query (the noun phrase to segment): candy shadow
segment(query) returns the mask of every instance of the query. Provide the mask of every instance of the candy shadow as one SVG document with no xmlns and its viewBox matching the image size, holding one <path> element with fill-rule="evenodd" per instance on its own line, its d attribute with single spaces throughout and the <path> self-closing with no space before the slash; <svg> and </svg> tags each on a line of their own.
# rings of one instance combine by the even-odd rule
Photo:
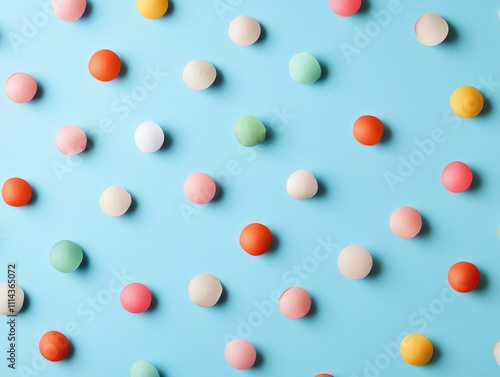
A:
<svg viewBox="0 0 500 377">
<path fill-rule="evenodd" d="M 433 355 L 431 359 L 427 365 L 431 365 L 438 362 L 441 357 L 442 357 L 442 353 L 440 347 L 433 342 Z"/>
<path fill-rule="evenodd" d="M 366 278 L 373 279 L 377 278 L 381 273 L 383 268 L 382 269 L 382 265 L 380 262 L 378 258 L 372 256 L 373 263 L 372 268 L 370 272 L 367 276 Z"/>
<path fill-rule="evenodd" d="M 265 138 L 261 144 L 268 144 L 272 143 L 276 136 L 276 132 L 271 128 L 273 127 L 266 127 L 266 133 Z M 251 148 L 253 147 L 248 147 Z"/>
<path fill-rule="evenodd" d="M 393 133 L 390 127 L 388 127 L 385 123 L 384 125 L 384 129 L 382 137 L 380 141 L 379 142 L 380 144 L 384 144 L 389 143 L 393 136 Z"/>
<path fill-rule="evenodd" d="M 216 77 L 214 81 L 211 86 L 211 87 L 215 88 L 219 88 L 223 85 L 224 81 L 224 76 L 219 70 L 216 66 Z"/>
<path fill-rule="evenodd" d="M 272 236 L 272 241 L 271 246 L 267 252 L 266 253 L 266 254 L 270 253 L 274 253 L 276 252 L 280 245 L 280 237 L 277 235 L 273 233 Z"/>
<path fill-rule="evenodd" d="M 227 301 L 229 297 L 227 289 L 223 285 L 223 289 L 221 295 L 219 299 L 215 305 L 216 306 L 220 306 L 224 305 Z"/>
<path fill-rule="evenodd" d="M 369 12 L 371 8 L 371 4 L 369 0 L 363 0 L 360 8 L 357 13 L 358 14 L 365 14 Z"/>
<path fill-rule="evenodd" d="M 80 272 L 84 273 L 82 272 L 88 271 L 89 267 L 90 269 L 90 264 L 89 259 L 84 251 L 83 256 L 83 258 L 79 266 L 76 271 Z"/>
<path fill-rule="evenodd" d="M 306 318 L 313 319 L 318 313 L 318 306 L 315 299 L 312 296 L 311 298 L 311 306 L 309 311 L 305 317 Z"/>
<path fill-rule="evenodd" d="M 492 111 L 493 110 L 491 102 L 488 98 L 483 96 L 484 100 L 484 102 L 483 107 L 481 111 L 477 116 L 480 117 L 484 117 L 489 115 Z"/>
<path fill-rule="evenodd" d="M 422 226 L 420 231 L 417 236 L 420 237 L 425 237 L 429 235 L 431 231 L 431 227 L 429 222 L 427 218 L 421 215 L 422 222 Z"/>
<path fill-rule="evenodd" d="M 481 188 L 483 184 L 483 179 L 481 175 L 475 171 L 473 171 L 473 179 L 471 184 L 468 190 L 467 191 L 475 192 Z"/>
<path fill-rule="evenodd" d="M 155 311 L 158 307 L 159 306 L 159 302 L 157 296 L 154 292 L 151 292 L 152 300 L 151 298 L 151 303 L 146 313 Z"/>
<path fill-rule="evenodd" d="M 94 148 L 95 144 L 95 143 L 92 137 L 87 134 L 86 136 L 87 138 L 87 143 L 85 148 L 82 152 L 82 154 L 90 153 L 93 148 Z"/>
<path fill-rule="evenodd" d="M 224 195 L 224 190 L 222 186 L 216 182 L 216 191 L 214 196 L 211 202 L 216 202 L 214 203 L 221 201 Z"/>
<path fill-rule="evenodd" d="M 32 192 L 30 200 L 28 203 L 28 205 L 35 205 L 38 200 L 39 194 L 38 196 L 38 191 L 32 187 Z"/>
<path fill-rule="evenodd" d="M 261 26 L 261 31 L 260 35 L 258 39 L 255 43 L 256 44 L 264 43 L 267 38 L 268 38 L 268 33 L 266 27 L 264 27 L 261 23 L 260 28 Z"/>
<path fill-rule="evenodd" d="M 24 299 L 22 308 L 20 312 L 28 311 L 31 305 L 31 299 L 29 295 L 25 291 L 24 294 Z"/>
<path fill-rule="evenodd" d="M 69 344 L 69 349 L 67 354 L 63 361 L 70 360 L 74 357 L 75 353 L 75 348 L 72 341 L 70 341 Z"/>
<path fill-rule="evenodd" d="M 120 59 L 121 66 L 120 71 L 118 75 L 118 78 L 122 78 L 128 74 L 129 69 L 128 64 L 124 61 Z"/>
<path fill-rule="evenodd" d="M 323 82 L 327 80 L 330 75 L 330 70 L 323 60 L 318 60 L 321 70 L 321 75 L 317 81 L 315 82 Z M 313 85 L 314 83 L 310 84 Z"/>
<path fill-rule="evenodd" d="M 316 178 L 318 186 L 317 192 L 315 196 L 316 197 L 320 197 L 320 198 L 325 196 L 328 194 L 328 190 L 326 185 L 322 179 L 320 179 Z"/>
<path fill-rule="evenodd" d="M 130 215 L 134 214 L 137 210 L 138 204 L 135 198 L 131 194 L 131 200 L 132 198 L 131 204 L 128 210 L 124 215 L 126 214 L 130 214 Z"/>
<path fill-rule="evenodd" d="M 171 0 L 169 0 L 168 8 L 165 14 L 162 18 L 166 16 L 169 16 L 174 12 L 175 8 L 175 3 Z"/>
<path fill-rule="evenodd" d="M 164 130 L 162 129 L 164 136 L 164 141 L 162 145 L 159 150 L 160 151 L 162 152 L 168 149 L 172 146 L 173 142 L 173 140 L 171 136 Z"/>
<path fill-rule="evenodd" d="M 443 44 L 450 44 L 456 42 L 459 38 L 459 34 L 457 29 L 453 24 L 448 21 L 446 21 L 448 24 L 448 28 L 449 28 L 447 37 L 446 38 L 443 42 Z"/>
<path fill-rule="evenodd" d="M 43 85 L 38 82 L 37 83 L 37 90 L 32 100 L 33 101 L 38 101 L 43 97 L 45 90 Z"/>
<path fill-rule="evenodd" d="M 489 279 L 487 275 L 485 275 L 481 270 L 480 273 L 480 280 L 478 285 L 475 290 L 475 291 L 479 292 L 483 292 L 487 290 L 489 285 Z"/>
<path fill-rule="evenodd" d="M 257 369 L 262 367 L 265 361 L 263 355 L 257 349 L 256 354 L 256 358 L 255 362 L 252 367 L 253 368 Z"/>
<path fill-rule="evenodd" d="M 81 18 L 81 19 L 85 19 L 89 17 L 92 13 L 94 9 L 93 8 L 93 4 L 91 3 L 87 0 L 86 7 L 84 12 Z"/>
</svg>

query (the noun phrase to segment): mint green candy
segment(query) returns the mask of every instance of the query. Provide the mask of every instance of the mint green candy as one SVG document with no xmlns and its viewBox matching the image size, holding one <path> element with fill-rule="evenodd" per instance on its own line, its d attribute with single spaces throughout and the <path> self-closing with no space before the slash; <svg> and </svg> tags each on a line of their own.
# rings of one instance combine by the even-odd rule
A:
<svg viewBox="0 0 500 377">
<path fill-rule="evenodd" d="M 150 363 L 148 361 L 144 360 L 135 360 L 131 365 L 129 371 L 129 376 L 132 377 L 160 377 L 158 370 Z"/>
<path fill-rule="evenodd" d="M 260 143 L 265 140 L 266 134 L 266 129 L 262 122 L 257 118 L 253 116 L 247 115 L 239 118 L 236 122 L 234 129 L 235 135 L 238 140 L 241 144 L 245 146 L 250 147 L 254 146 Z"/>
<path fill-rule="evenodd" d="M 290 59 L 289 66 L 289 71 L 291 76 L 293 80 L 301 84 L 310 84 L 316 82 L 321 76 L 322 71 L 320 65 L 315 57 L 310 54 L 306 52 L 302 52 L 295 55 Z"/>
<path fill-rule="evenodd" d="M 83 252 L 80 246 L 73 242 L 68 240 L 63 240 L 56 243 L 52 248 L 50 254 L 50 261 L 53 267 L 59 271 L 67 273 L 75 271 L 80 265 L 83 259 Z"/>
</svg>

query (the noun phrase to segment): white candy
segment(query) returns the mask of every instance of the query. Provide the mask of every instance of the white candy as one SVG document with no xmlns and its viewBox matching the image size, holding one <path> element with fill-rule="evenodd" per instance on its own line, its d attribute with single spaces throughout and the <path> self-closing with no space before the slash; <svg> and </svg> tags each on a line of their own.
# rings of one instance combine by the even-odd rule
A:
<svg viewBox="0 0 500 377">
<path fill-rule="evenodd" d="M 431 13 L 427 13 L 421 15 L 418 19 L 415 24 L 415 34 L 418 41 L 422 44 L 428 46 L 433 46 L 437 45 L 441 43 L 445 40 L 447 36 L 449 31 L 449 27 L 446 21 L 440 16 L 436 14 Z"/>
<path fill-rule="evenodd" d="M 306 170 L 298 170 L 290 175 L 288 179 L 286 189 L 289 195 L 294 198 L 300 200 L 308 199 L 312 197 L 317 194 L 318 188 L 318 184 L 316 179 L 312 173 Z"/>
<path fill-rule="evenodd" d="M 189 296 L 192 301 L 198 306 L 206 308 L 215 305 L 218 301 L 222 293 L 223 289 L 222 285 L 218 279 L 214 276 L 207 273 L 203 273 L 196 276 L 190 281 L 189 288 Z"/>
<path fill-rule="evenodd" d="M 368 250 L 360 246 L 352 245 L 343 249 L 340 253 L 338 259 L 338 267 L 342 275 L 350 279 L 361 279 L 366 277 L 371 271 L 373 264 L 373 260 L 371 255 Z"/>
<path fill-rule="evenodd" d="M 217 73 L 215 67 L 210 63 L 205 61 L 199 60 L 194 60 L 187 64 L 183 72 L 183 79 L 185 83 L 189 88 L 197 90 L 202 90 L 206 89 L 212 85 L 215 80 Z"/>
<path fill-rule="evenodd" d="M 143 123 L 138 126 L 135 132 L 134 139 L 136 146 L 142 151 L 146 153 L 152 153 L 158 151 L 162 146 L 165 138 L 164 133 L 161 127 L 157 124 L 153 122 L 148 121 Z"/>
<path fill-rule="evenodd" d="M 8 315 L 14 315 L 18 313 L 22 309 L 24 301 L 24 291 L 19 285 L 15 285 L 12 293 L 12 289 L 10 288 L 8 283 L 2 283 L 0 286 L 0 314 L 7 316 Z M 9 299 L 14 299 L 14 302 L 11 301 L 11 307 L 9 307 Z"/>
<path fill-rule="evenodd" d="M 106 215 L 115 217 L 120 216 L 127 212 L 131 204 L 132 200 L 131 196 L 124 188 L 117 186 L 110 186 L 101 194 L 100 199 L 100 205 L 101 209 Z"/>
<path fill-rule="evenodd" d="M 242 46 L 248 46 L 253 44 L 259 39 L 261 32 L 261 27 L 258 21 L 252 17 L 244 16 L 239 16 L 232 21 L 229 27 L 228 33 L 232 41 L 236 44 Z"/>
</svg>

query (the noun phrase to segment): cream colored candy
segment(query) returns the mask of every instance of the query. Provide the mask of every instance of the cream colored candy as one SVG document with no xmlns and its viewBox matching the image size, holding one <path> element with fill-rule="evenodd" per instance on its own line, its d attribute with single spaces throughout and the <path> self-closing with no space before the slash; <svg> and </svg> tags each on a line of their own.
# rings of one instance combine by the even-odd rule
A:
<svg viewBox="0 0 500 377">
<path fill-rule="evenodd" d="M 190 281 L 189 288 L 189 296 L 192 301 L 197 305 L 201 307 L 207 308 L 215 305 L 218 301 L 222 293 L 223 289 L 221 282 L 214 276 L 208 273 L 203 273 L 196 276 Z"/>
<path fill-rule="evenodd" d="M 199 60 L 194 60 L 187 64 L 183 72 L 183 79 L 186 85 L 190 88 L 196 90 L 202 90 L 206 89 L 212 85 L 215 80 L 217 73 L 215 67 L 210 63 L 205 61 Z"/>
<path fill-rule="evenodd" d="M 494 353 L 494 357 L 497 363 L 500 365 L 500 341 L 499 341 L 495 344 L 493 352 Z"/>
<path fill-rule="evenodd" d="M 318 188 L 318 184 L 316 179 L 312 173 L 306 170 L 298 170 L 290 175 L 287 181 L 286 189 L 289 195 L 294 198 L 300 200 L 308 199 L 316 195 Z"/>
<path fill-rule="evenodd" d="M 372 257 L 368 250 L 360 246 L 352 245 L 343 249 L 340 253 L 338 259 L 338 267 L 342 275 L 350 279 L 361 279 L 366 277 L 371 271 L 373 264 Z"/>
<path fill-rule="evenodd" d="M 132 202 L 131 196 L 124 188 L 117 186 L 110 186 L 101 194 L 100 199 L 100 205 L 101 209 L 106 215 L 115 217 L 120 216 L 127 212 Z"/>
<path fill-rule="evenodd" d="M 261 27 L 258 21 L 252 17 L 246 16 L 239 16 L 232 21 L 229 27 L 228 33 L 232 41 L 236 44 L 242 46 L 248 46 L 253 44 L 259 39 L 261 32 Z"/>
<path fill-rule="evenodd" d="M 433 46 L 437 45 L 441 43 L 445 40 L 447 36 L 449 31 L 449 27 L 446 21 L 440 16 L 436 14 L 430 13 L 426 13 L 419 17 L 415 24 L 415 34 L 418 41 L 422 44 L 428 46 Z"/>
<path fill-rule="evenodd" d="M 14 285 L 14 289 L 10 288 L 8 282 L 0 284 L 0 314 L 7 316 L 16 314 L 22 309 L 24 301 L 24 292 L 22 288 L 18 285 Z M 9 300 L 11 300 L 10 303 L 10 308 L 9 305 Z"/>
</svg>

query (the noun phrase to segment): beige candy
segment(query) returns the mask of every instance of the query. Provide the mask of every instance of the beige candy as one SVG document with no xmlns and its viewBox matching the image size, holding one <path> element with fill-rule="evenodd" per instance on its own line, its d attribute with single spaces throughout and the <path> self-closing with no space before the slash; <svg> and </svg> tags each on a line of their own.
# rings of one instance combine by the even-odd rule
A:
<svg viewBox="0 0 500 377">
<path fill-rule="evenodd" d="M 421 15 L 416 22 L 415 27 L 415 34 L 418 41 L 422 44 L 428 46 L 433 46 L 437 45 L 441 43 L 445 40 L 447 36 L 449 31 L 449 27 L 446 21 L 440 16 L 436 14 L 431 13 L 427 13 Z"/>
<path fill-rule="evenodd" d="M 119 186 L 110 186 L 101 194 L 100 199 L 100 205 L 101 209 L 106 215 L 115 217 L 120 216 L 127 212 L 131 204 L 132 200 L 131 195 L 123 188 Z"/>
<path fill-rule="evenodd" d="M 14 315 L 18 313 L 22 309 L 24 302 L 24 292 L 22 288 L 18 285 L 14 285 L 14 289 L 10 288 L 8 283 L 2 283 L 0 286 L 0 314 L 5 315 Z M 9 299 L 11 299 L 11 307 L 9 307 Z"/>
<path fill-rule="evenodd" d="M 338 267 L 342 275 L 350 279 L 361 279 L 366 277 L 371 271 L 373 264 L 373 260 L 371 255 L 367 249 L 357 245 L 352 245 L 343 249 L 340 253 L 338 259 Z"/>
<path fill-rule="evenodd" d="M 222 285 L 218 279 L 214 276 L 208 273 L 203 273 L 196 276 L 190 281 L 189 288 L 189 296 L 192 301 L 198 306 L 206 308 L 215 305 L 218 301 L 222 293 L 223 289 Z"/>
<path fill-rule="evenodd" d="M 232 41 L 236 44 L 242 46 L 248 46 L 253 44 L 259 39 L 261 32 L 261 27 L 258 21 L 252 17 L 246 16 L 239 16 L 232 21 L 229 27 L 228 33 Z"/>
<path fill-rule="evenodd" d="M 201 60 L 194 60 L 187 64 L 183 72 L 183 79 L 186 85 L 190 88 L 196 90 L 202 90 L 206 89 L 212 85 L 215 80 L 217 73 L 215 67 L 211 63 Z"/>
</svg>

